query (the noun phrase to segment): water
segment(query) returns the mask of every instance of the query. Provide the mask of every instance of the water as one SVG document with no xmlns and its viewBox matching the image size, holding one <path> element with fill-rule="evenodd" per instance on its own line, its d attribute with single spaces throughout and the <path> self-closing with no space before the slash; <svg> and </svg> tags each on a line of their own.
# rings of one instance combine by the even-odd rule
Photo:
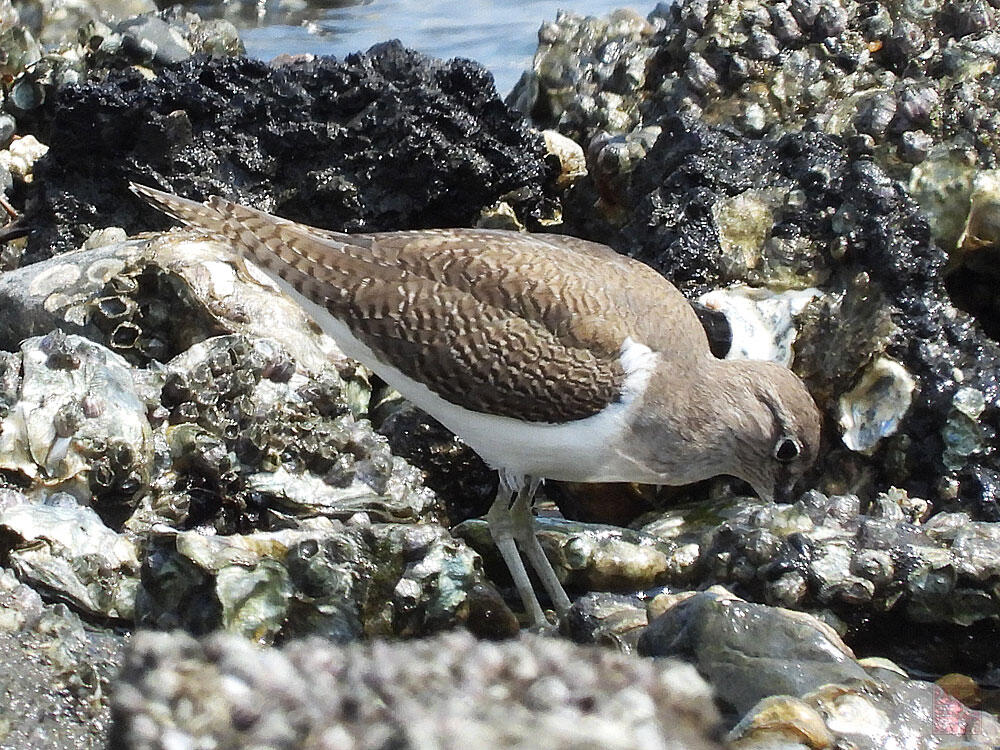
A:
<svg viewBox="0 0 1000 750">
<path fill-rule="evenodd" d="M 257 4 L 239 6 L 223 5 L 223 14 L 238 25 L 249 55 L 266 61 L 280 54 L 310 53 L 343 56 L 351 52 L 367 50 L 373 44 L 395 38 L 410 47 L 440 58 L 465 57 L 479 61 L 494 73 L 499 93 L 504 94 L 511 89 L 524 69 L 528 68 L 537 45 L 537 32 L 543 22 L 554 19 L 558 10 L 565 9 L 586 15 L 602 16 L 627 3 L 610 0 L 388 0 L 372 0 L 357 4 L 344 0 L 331 7 L 329 0 L 320 8 L 315 4 L 292 10 L 273 0 L 258 0 Z M 193 7 L 204 17 L 219 15 L 217 3 Z M 644 11 L 640 5 L 630 6 L 644 14 L 656 3 L 650 2 Z"/>
</svg>

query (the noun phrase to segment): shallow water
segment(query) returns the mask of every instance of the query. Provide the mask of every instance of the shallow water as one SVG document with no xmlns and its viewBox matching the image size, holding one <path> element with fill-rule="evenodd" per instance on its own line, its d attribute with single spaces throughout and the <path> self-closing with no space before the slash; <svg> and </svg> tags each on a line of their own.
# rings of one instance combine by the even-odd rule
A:
<svg viewBox="0 0 1000 750">
<path fill-rule="evenodd" d="M 225 3 L 222 13 L 239 26 L 249 55 L 266 60 L 281 54 L 311 53 L 343 56 L 352 52 L 365 50 L 376 43 L 397 37 L 408 46 L 440 58 L 465 57 L 477 60 L 493 72 L 500 94 L 507 94 L 530 63 L 537 44 L 537 32 L 543 22 L 554 19 L 558 10 L 563 9 L 586 15 L 602 16 L 619 7 L 630 7 L 644 14 L 650 11 L 655 3 L 629 5 L 621 0 L 479 0 L 371 0 L 361 3 L 317 3 L 290 8 L 289 3 L 260 0 L 237 8 Z M 196 3 L 193 8 L 205 17 L 220 15 L 217 3 L 201 7 Z"/>
</svg>

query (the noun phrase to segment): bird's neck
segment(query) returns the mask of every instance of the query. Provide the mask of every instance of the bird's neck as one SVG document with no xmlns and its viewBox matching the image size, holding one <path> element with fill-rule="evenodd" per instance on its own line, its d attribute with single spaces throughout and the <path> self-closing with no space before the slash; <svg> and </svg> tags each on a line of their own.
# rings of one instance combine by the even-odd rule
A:
<svg viewBox="0 0 1000 750">
<path fill-rule="evenodd" d="M 696 367 L 684 373 L 686 380 L 682 388 L 671 389 L 671 412 L 678 415 L 676 431 L 679 439 L 701 445 L 724 445 L 732 433 L 733 414 L 739 409 L 739 396 L 742 392 L 739 369 L 732 360 L 720 360 L 709 354 Z"/>
<path fill-rule="evenodd" d="M 706 353 L 704 358 L 667 369 L 659 369 L 654 373 L 635 414 L 628 438 L 631 451 L 653 470 L 673 477 L 673 484 L 693 482 L 726 472 L 719 469 L 732 454 L 734 439 L 734 419 L 738 419 L 739 369 L 730 362 L 717 359 Z"/>
</svg>

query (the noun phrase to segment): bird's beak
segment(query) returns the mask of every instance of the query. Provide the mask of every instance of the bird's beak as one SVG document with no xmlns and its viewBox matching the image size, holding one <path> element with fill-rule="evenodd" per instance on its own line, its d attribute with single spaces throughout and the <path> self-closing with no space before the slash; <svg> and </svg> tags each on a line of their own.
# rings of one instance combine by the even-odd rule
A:
<svg viewBox="0 0 1000 750">
<path fill-rule="evenodd" d="M 752 483 L 754 490 L 763 501 L 768 502 L 774 502 L 782 504 L 788 504 L 794 501 L 795 497 L 794 491 L 795 479 L 779 479 L 773 485 Z"/>
<path fill-rule="evenodd" d="M 790 479 L 785 481 L 780 480 L 776 483 L 772 497 L 775 502 L 782 504 L 790 504 L 795 500 L 794 489 L 796 483 L 794 479 Z"/>
<path fill-rule="evenodd" d="M 774 488 L 769 487 L 766 485 L 759 485 L 755 483 L 750 483 L 754 490 L 763 501 L 768 502 L 774 502 L 775 498 L 775 493 Z"/>
</svg>

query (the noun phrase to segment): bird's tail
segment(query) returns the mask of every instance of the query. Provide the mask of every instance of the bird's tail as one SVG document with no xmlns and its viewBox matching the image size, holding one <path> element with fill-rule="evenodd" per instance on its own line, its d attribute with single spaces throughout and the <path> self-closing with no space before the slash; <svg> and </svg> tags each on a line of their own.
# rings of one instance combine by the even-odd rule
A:
<svg viewBox="0 0 1000 750">
<path fill-rule="evenodd" d="M 130 183 L 130 190 L 156 208 L 186 225 L 219 234 L 228 239 L 228 235 L 225 231 L 225 215 L 210 204 L 201 203 L 135 183 Z"/>
<path fill-rule="evenodd" d="M 328 263 L 319 269 L 316 258 L 334 253 L 343 264 L 364 264 L 364 259 L 350 255 L 364 254 L 364 249 L 357 246 L 350 235 L 312 228 L 215 196 L 203 204 L 148 187 L 132 183 L 131 190 L 155 207 L 187 226 L 211 233 L 232 247 L 241 261 L 249 261 L 269 275 L 281 288 L 291 295 L 300 294 L 313 303 L 325 305 L 333 291 L 316 278 L 317 269 L 323 273 L 336 271 Z"/>
<path fill-rule="evenodd" d="M 269 268 L 274 262 L 273 234 L 281 227 L 294 223 L 213 195 L 204 204 L 169 193 L 131 182 L 130 189 L 153 206 L 191 228 L 208 232 L 230 245 L 241 258 L 248 258 Z M 255 226 L 247 226 L 248 221 Z"/>
</svg>

